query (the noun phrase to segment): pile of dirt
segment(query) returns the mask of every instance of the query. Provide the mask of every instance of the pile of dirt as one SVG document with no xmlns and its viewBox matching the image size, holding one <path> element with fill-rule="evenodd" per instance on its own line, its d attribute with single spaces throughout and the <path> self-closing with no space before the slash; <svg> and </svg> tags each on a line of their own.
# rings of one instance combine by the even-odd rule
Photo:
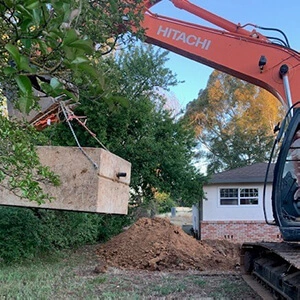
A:
<svg viewBox="0 0 300 300">
<path fill-rule="evenodd" d="M 188 235 L 178 226 L 171 224 L 169 220 L 160 218 L 148 219 L 150 218 L 141 218 L 127 230 L 100 246 L 97 250 L 97 254 L 101 261 L 105 263 L 105 266 L 111 266 L 126 269 L 169 270 L 176 270 L 225 271 L 236 270 L 239 263 L 239 245 L 231 243 L 227 241 L 199 241 Z"/>
</svg>

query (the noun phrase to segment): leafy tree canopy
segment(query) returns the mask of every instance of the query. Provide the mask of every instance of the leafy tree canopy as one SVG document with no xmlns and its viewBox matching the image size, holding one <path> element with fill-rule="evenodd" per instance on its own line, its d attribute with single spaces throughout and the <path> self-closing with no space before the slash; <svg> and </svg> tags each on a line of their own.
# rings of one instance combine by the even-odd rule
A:
<svg viewBox="0 0 300 300">
<path fill-rule="evenodd" d="M 140 36 L 142 32 L 138 26 L 142 13 L 136 9 L 140 1 L 131 2 L 117 0 L 103 1 L 51 0 L 47 1 L 39 0 L 2 0 L 0 4 L 0 74 L 1 106 L 7 99 L 23 112 L 27 113 L 37 106 L 37 90 L 48 96 L 77 100 L 79 96 L 79 85 L 87 87 L 96 95 L 102 94 L 102 101 L 112 98 L 109 88 L 105 86 L 103 71 L 97 64 L 104 54 L 111 51 L 118 38 L 122 38 L 130 29 L 128 21 L 138 29 L 134 34 Z M 41 142 L 35 132 L 26 125 L 8 120 L 1 116 L 0 140 L 2 141 L 0 171 L 0 183 L 18 194 L 38 202 L 43 202 L 47 197 L 39 188 L 39 180 L 46 180 L 53 183 L 57 183 L 54 174 L 47 172 L 40 166 L 38 158 L 31 143 Z M 39 174 L 31 175 L 33 166 L 37 169 Z"/>
<path fill-rule="evenodd" d="M 131 24 L 138 26 L 141 15 L 134 9 L 142 1 L 129 2 L 117 0 L 105 1 L 87 1 L 65 0 L 58 1 L 26 0 L 5 0 L 0 2 L 0 31 L 1 35 L 0 42 L 1 49 L 0 56 L 0 79 L 6 95 L 19 106 L 22 111 L 29 112 L 34 106 L 37 100 L 32 91 L 32 87 L 41 90 L 47 94 L 55 97 L 65 95 L 69 98 L 77 98 L 78 92 L 74 83 L 78 80 L 87 80 L 99 94 L 104 88 L 103 83 L 103 75 L 99 69 L 95 68 L 96 58 L 111 49 L 119 33 L 119 27 L 124 31 L 130 30 L 128 23 L 124 23 L 124 15 L 126 11 Z M 139 36 L 139 30 L 135 33 Z"/>
<path fill-rule="evenodd" d="M 195 145 L 194 130 L 183 120 L 176 120 L 168 110 L 164 109 L 164 100 L 158 99 L 161 95 L 155 93 L 155 87 L 159 86 L 166 87 L 177 83 L 175 76 L 164 65 L 167 59 L 165 51 L 157 50 L 152 47 L 147 46 L 120 53 L 117 60 L 107 58 L 103 62 L 103 68 L 107 70 L 107 84 L 124 98 L 128 99 L 127 106 L 99 101 L 95 98 L 91 99 L 88 90 L 81 99 L 81 103 L 74 113 L 80 116 L 88 116 L 88 126 L 106 146 L 112 152 L 132 162 L 132 176 L 131 185 L 136 198 L 152 199 L 157 191 L 169 194 L 171 198 L 182 204 L 190 205 L 198 200 L 201 196 L 203 178 L 192 164 L 193 154 L 192 150 Z M 66 124 L 48 128 L 53 143 L 57 144 L 74 145 L 74 140 L 70 133 L 65 129 Z M 83 146 L 97 146 L 97 141 L 79 125 L 74 123 L 75 133 Z M 115 78 L 114 74 L 119 74 Z"/>
<path fill-rule="evenodd" d="M 278 100 L 266 91 L 255 86 L 218 71 L 214 71 L 211 75 L 208 81 L 207 87 L 199 92 L 199 97 L 189 104 L 185 117 L 188 118 L 196 130 L 200 145 L 208 151 L 205 152 L 208 163 L 208 172 L 212 173 L 252 164 L 256 162 L 264 162 L 268 160 L 273 141 L 273 132 L 274 126 L 280 121 L 283 111 Z"/>
<path fill-rule="evenodd" d="M 8 188 L 15 194 L 20 197 L 27 198 L 41 203 L 50 198 L 49 195 L 45 194 L 39 184 L 40 182 L 57 185 L 59 184 L 59 178 L 49 170 L 49 168 L 41 165 L 37 154 L 34 145 L 41 142 L 41 137 L 31 126 L 27 126 L 23 124 L 8 121 L 6 117 L 0 116 L 0 155 L 1 159 L 0 170 L 0 186 L 3 188 Z"/>
<path fill-rule="evenodd" d="M 190 130 L 182 122 L 177 122 L 163 107 L 159 93 L 155 92 L 155 87 L 167 88 L 178 83 L 175 76 L 164 66 L 167 52 L 156 53 L 152 47 L 139 47 L 130 49 L 120 54 L 113 52 L 111 56 L 104 57 L 113 47 L 117 39 L 129 37 L 124 33 L 130 29 L 129 23 L 137 26 L 142 16 L 138 6 L 141 1 L 122 1 L 118 0 L 102 1 L 51 0 L 46 2 L 41 0 L 0 1 L 0 25 L 2 50 L 0 54 L 0 77 L 3 94 L 23 111 L 28 112 L 35 106 L 38 99 L 33 88 L 53 97 L 80 98 L 81 103 L 76 113 L 87 115 L 95 126 L 91 128 L 109 148 L 113 152 L 130 160 L 137 171 L 133 176 L 133 184 L 137 193 L 141 187 L 144 195 L 153 195 L 155 189 L 171 192 L 176 199 L 180 198 L 180 191 L 184 190 L 186 195 L 194 189 L 194 195 L 198 194 L 199 188 L 191 188 L 192 182 L 198 183 L 199 176 L 191 165 L 193 137 Z M 8 178 L 13 175 L 21 190 L 25 190 L 16 174 L 7 174 Z M 82 145 L 93 146 L 95 141 L 85 141 Z M 62 139 L 69 145 L 74 144 L 73 140 Z M 142 35 L 142 29 L 133 33 L 138 36 Z M 12 147 L 17 142 L 13 140 Z"/>
</svg>

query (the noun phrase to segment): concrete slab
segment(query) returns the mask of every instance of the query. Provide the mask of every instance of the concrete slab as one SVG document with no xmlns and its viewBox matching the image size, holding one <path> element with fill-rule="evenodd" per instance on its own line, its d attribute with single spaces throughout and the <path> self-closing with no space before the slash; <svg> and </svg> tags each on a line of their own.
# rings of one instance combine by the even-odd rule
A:
<svg viewBox="0 0 300 300">
<path fill-rule="evenodd" d="M 111 214 L 127 214 L 128 209 L 129 191 L 129 187 L 131 172 L 131 164 L 127 161 L 103 149 L 97 148 L 83 148 L 90 158 L 99 166 L 96 170 L 93 165 L 79 149 L 74 147 L 59 147 L 49 146 L 47 147 L 38 147 L 38 153 L 42 164 L 49 166 L 54 172 L 60 176 L 61 181 L 61 185 L 57 187 L 47 186 L 43 186 L 44 190 L 57 200 L 40 205 L 36 203 L 17 197 L 6 189 L 0 188 L 0 205 L 19 206 L 66 210 L 91 212 Z M 123 176 L 118 177 L 121 172 Z"/>
</svg>

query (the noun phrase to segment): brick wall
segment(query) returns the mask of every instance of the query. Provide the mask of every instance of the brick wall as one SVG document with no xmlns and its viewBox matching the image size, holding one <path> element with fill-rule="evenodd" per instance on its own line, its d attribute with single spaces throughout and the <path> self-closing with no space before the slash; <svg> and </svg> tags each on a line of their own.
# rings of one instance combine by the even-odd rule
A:
<svg viewBox="0 0 300 300">
<path fill-rule="evenodd" d="M 278 227 L 268 225 L 264 222 L 256 221 L 203 221 L 200 223 L 201 237 L 202 240 L 209 239 L 224 239 L 229 240 L 233 242 L 239 243 L 248 242 L 271 241 L 281 241 L 281 235 Z"/>
</svg>

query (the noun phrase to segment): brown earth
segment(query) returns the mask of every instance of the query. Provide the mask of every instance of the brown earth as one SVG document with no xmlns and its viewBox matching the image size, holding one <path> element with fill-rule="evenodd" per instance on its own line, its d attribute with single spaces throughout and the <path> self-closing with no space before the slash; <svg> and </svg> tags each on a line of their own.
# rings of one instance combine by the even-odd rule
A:
<svg viewBox="0 0 300 300">
<path fill-rule="evenodd" d="M 178 226 L 172 224 L 169 220 L 161 218 L 141 218 L 128 229 L 104 244 L 100 245 L 97 250 L 97 254 L 101 262 L 95 270 L 99 272 L 104 272 L 109 267 L 116 267 L 121 269 L 134 270 L 172 271 L 175 270 L 193 270 L 213 272 L 218 271 L 237 271 L 239 268 L 239 253 L 240 245 L 223 240 L 215 241 L 211 240 L 199 241 L 188 235 Z"/>
</svg>

